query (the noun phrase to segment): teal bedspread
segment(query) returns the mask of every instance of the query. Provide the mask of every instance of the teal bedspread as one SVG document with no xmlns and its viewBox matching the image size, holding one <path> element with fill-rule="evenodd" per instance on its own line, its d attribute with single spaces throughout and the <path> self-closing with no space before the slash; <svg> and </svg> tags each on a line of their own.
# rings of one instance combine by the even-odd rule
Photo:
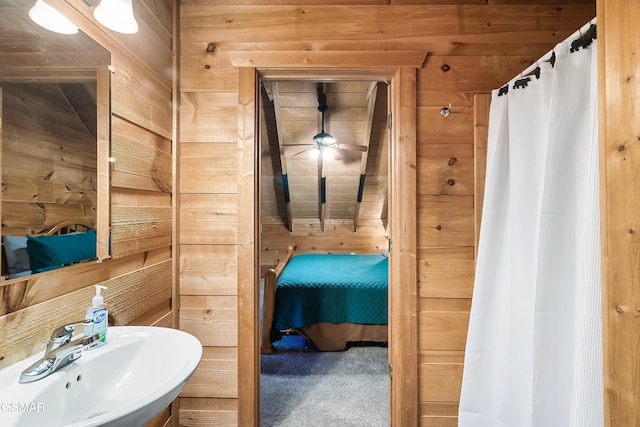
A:
<svg viewBox="0 0 640 427">
<path fill-rule="evenodd" d="M 388 258 L 386 254 L 303 254 L 292 257 L 277 281 L 275 303 L 274 327 L 279 330 L 306 327 L 315 323 L 326 322 L 331 323 L 388 324 Z"/>
</svg>

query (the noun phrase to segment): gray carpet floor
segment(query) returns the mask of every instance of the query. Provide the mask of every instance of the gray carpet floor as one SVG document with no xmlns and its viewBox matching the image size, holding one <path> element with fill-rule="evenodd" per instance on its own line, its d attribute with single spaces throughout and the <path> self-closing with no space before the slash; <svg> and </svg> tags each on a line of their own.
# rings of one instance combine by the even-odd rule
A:
<svg viewBox="0 0 640 427">
<path fill-rule="evenodd" d="M 357 345 L 341 352 L 318 352 L 312 348 L 307 352 L 303 352 L 304 340 L 298 336 L 287 336 L 273 345 L 276 349 L 273 355 L 261 355 L 261 427 L 304 427 L 308 426 L 337 427 L 388 427 L 388 364 L 387 360 L 388 348 L 379 346 Z"/>
</svg>

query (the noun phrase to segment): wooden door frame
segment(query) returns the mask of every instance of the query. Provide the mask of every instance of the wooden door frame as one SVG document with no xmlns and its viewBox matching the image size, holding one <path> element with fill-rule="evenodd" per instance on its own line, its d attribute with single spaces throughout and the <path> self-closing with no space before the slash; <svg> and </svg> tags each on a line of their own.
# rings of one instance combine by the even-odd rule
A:
<svg viewBox="0 0 640 427">
<path fill-rule="evenodd" d="M 290 64 L 281 64 L 276 57 L 262 67 L 253 60 L 238 65 L 231 53 L 232 61 L 239 69 L 238 118 L 238 341 L 238 426 L 258 426 L 260 409 L 259 390 L 260 373 L 259 306 L 259 176 L 259 89 L 261 79 L 384 80 L 390 83 L 389 103 L 393 114 L 390 140 L 389 197 L 389 233 L 392 245 L 389 261 L 389 356 L 392 367 L 389 423 L 394 426 L 418 425 L 417 332 L 417 255 L 416 197 L 416 68 L 420 65 L 390 56 L 391 64 L 381 67 L 363 65 L 349 68 L 323 67 L 322 62 L 303 68 L 293 69 Z M 371 55 L 378 62 L 385 52 L 378 52 Z M 344 56 L 346 62 L 350 53 L 346 52 Z"/>
</svg>

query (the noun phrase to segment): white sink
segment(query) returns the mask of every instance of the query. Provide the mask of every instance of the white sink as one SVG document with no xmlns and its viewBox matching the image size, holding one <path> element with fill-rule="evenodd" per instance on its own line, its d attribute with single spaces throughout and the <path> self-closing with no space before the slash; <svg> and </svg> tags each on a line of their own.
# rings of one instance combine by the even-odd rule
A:
<svg viewBox="0 0 640 427">
<path fill-rule="evenodd" d="M 98 348 L 83 352 L 79 359 L 38 381 L 22 384 L 17 382 L 21 371 L 42 357 L 42 353 L 0 370 L 0 426 L 59 426 L 72 427 L 104 425 L 130 427 L 141 426 L 166 408 L 178 395 L 196 368 L 202 356 L 202 347 L 198 339 L 185 332 L 169 328 L 151 327 L 123 326 L 108 328 L 108 344 Z"/>
</svg>

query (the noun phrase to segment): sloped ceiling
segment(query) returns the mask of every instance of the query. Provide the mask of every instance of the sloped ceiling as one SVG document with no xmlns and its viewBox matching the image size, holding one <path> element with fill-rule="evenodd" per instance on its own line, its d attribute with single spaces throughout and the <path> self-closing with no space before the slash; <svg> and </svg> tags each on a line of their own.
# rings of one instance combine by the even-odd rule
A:
<svg viewBox="0 0 640 427">
<path fill-rule="evenodd" d="M 377 219 L 386 224 L 388 157 L 387 86 L 384 82 L 368 81 L 336 81 L 324 82 L 300 81 L 267 81 L 262 86 L 262 130 L 261 215 L 263 222 L 282 222 L 292 231 L 300 223 L 317 225 L 323 230 L 326 225 L 340 223 L 357 231 L 359 221 Z M 325 128 L 338 142 L 366 147 L 366 151 L 330 148 L 318 150 L 312 138 L 322 130 L 322 114 L 319 109 L 318 84 L 326 97 Z"/>
</svg>

